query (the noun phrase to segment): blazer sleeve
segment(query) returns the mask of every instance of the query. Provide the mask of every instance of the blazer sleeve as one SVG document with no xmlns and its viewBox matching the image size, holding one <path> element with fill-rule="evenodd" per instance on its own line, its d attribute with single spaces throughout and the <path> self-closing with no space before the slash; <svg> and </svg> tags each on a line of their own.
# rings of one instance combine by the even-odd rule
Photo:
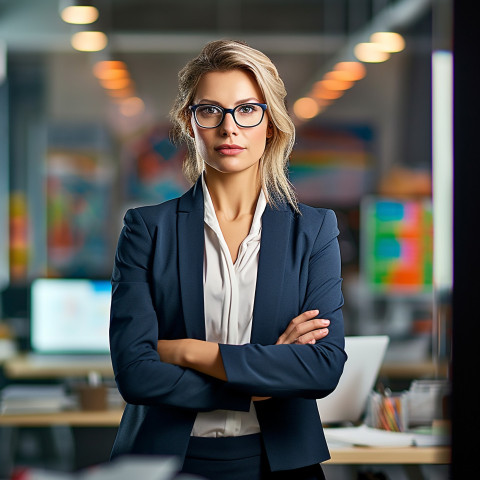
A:
<svg viewBox="0 0 480 480">
<path fill-rule="evenodd" d="M 162 362 L 157 352 L 158 328 L 158 321 L 150 290 L 151 268 L 153 243 L 152 238 L 140 213 L 136 210 L 130 210 L 125 215 L 124 224 L 117 247 L 112 278 L 112 295 L 110 321 L 110 348 L 113 367 L 118 388 L 123 397 L 128 403 L 149 405 L 162 404 L 201 411 L 225 409 L 249 411 L 250 397 L 233 389 L 228 384 L 188 369 Z"/>
<path fill-rule="evenodd" d="M 305 299 L 301 312 L 318 308 L 320 312 L 318 318 L 326 318 L 330 319 L 329 334 L 314 345 L 301 345 L 293 344 L 271 345 L 249 344 L 239 346 L 221 344 L 220 349 L 229 384 L 253 395 L 279 397 L 321 398 L 332 392 L 338 383 L 347 357 L 344 351 L 344 329 L 341 308 L 343 304 L 340 252 L 337 239 L 338 233 L 336 217 L 333 211 L 327 210 L 313 247 L 308 266 L 308 279 Z"/>
</svg>

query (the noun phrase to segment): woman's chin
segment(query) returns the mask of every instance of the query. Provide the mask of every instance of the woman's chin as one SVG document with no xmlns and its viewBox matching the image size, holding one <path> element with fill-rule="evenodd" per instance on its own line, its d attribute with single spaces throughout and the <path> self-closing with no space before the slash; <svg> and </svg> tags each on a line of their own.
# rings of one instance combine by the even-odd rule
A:
<svg viewBox="0 0 480 480">
<path fill-rule="evenodd" d="M 252 173 L 257 173 L 259 161 L 252 163 L 248 164 L 240 159 L 229 158 L 219 162 L 206 162 L 206 167 L 207 174 L 211 169 L 217 173 L 228 174 L 236 174 L 249 172 Z"/>
</svg>

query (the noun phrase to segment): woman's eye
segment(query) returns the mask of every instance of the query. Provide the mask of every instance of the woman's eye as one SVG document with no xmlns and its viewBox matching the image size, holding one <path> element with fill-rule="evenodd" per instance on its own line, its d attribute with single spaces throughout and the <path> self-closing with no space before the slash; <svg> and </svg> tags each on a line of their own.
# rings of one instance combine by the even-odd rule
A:
<svg viewBox="0 0 480 480">
<path fill-rule="evenodd" d="M 218 108 L 214 106 L 206 106 L 198 109 L 198 113 L 199 113 L 202 115 L 217 115 L 221 114 L 221 110 Z"/>
<path fill-rule="evenodd" d="M 244 105 L 243 105 L 238 108 L 239 113 L 244 114 L 248 114 L 252 113 L 256 111 L 257 106 L 248 104 Z"/>
</svg>

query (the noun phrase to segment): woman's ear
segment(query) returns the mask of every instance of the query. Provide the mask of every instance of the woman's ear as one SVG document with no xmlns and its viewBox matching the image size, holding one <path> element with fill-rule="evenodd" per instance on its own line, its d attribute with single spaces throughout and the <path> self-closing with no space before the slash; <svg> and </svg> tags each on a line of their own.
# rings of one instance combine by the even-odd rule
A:
<svg viewBox="0 0 480 480">
<path fill-rule="evenodd" d="M 188 135 L 192 138 L 195 138 L 193 126 L 192 125 L 190 121 L 187 126 L 187 131 Z"/>
<path fill-rule="evenodd" d="M 267 127 L 266 138 L 269 139 L 273 137 L 274 132 L 273 125 L 271 121 L 269 121 Z"/>
</svg>

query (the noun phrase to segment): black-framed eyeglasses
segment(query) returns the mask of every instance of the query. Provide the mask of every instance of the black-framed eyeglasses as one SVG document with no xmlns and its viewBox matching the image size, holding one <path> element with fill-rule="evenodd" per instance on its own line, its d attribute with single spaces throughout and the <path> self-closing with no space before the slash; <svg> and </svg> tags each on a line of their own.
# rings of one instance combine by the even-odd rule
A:
<svg viewBox="0 0 480 480">
<path fill-rule="evenodd" d="M 239 127 L 248 128 L 254 127 L 258 125 L 262 122 L 267 105 L 263 103 L 245 103 L 239 105 L 232 109 L 224 108 L 218 105 L 208 104 L 201 104 L 193 105 L 189 107 L 193 114 L 196 124 L 202 128 L 215 128 L 221 125 L 227 113 L 231 114 L 235 122 Z"/>
</svg>

